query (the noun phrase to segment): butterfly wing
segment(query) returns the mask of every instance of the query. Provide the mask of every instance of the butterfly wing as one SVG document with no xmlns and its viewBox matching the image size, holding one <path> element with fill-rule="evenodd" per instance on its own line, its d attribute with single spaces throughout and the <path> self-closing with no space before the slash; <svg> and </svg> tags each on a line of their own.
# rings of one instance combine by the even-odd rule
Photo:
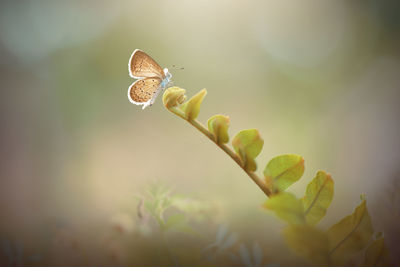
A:
<svg viewBox="0 0 400 267">
<path fill-rule="evenodd" d="M 130 76 L 134 78 L 153 77 L 158 77 L 162 79 L 166 77 L 163 70 L 159 64 L 157 62 L 144 52 L 138 49 L 136 49 L 132 54 L 128 64 Z"/>
<path fill-rule="evenodd" d="M 143 109 L 151 104 L 155 101 L 153 100 L 157 95 L 160 88 L 161 82 L 161 78 L 157 77 L 148 77 L 146 78 L 140 79 L 136 81 L 129 87 L 128 92 L 128 98 L 131 103 L 138 105 L 143 105 Z"/>
</svg>

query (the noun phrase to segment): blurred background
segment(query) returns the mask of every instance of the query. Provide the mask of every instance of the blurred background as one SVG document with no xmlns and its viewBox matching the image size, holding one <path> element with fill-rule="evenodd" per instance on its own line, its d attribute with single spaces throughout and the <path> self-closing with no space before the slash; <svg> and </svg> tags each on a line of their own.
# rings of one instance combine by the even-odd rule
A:
<svg viewBox="0 0 400 267">
<path fill-rule="evenodd" d="M 279 154 L 294 153 L 304 156 L 306 169 L 302 179 L 290 188 L 300 198 L 307 184 L 321 168 L 331 174 L 335 182 L 335 196 L 321 227 L 326 228 L 352 212 L 358 203 L 360 194 L 365 193 L 375 229 L 384 232 L 393 255 L 398 251 L 399 232 L 400 150 L 399 104 L 400 88 L 400 30 L 399 1 L 363 1 L 230 1 L 226 0 L 100 1 L 9 0 L 0 2 L 1 154 L 0 205 L 0 237 L 3 243 L 2 262 L 8 263 L 10 249 L 21 256 L 37 255 L 37 266 L 58 265 L 72 259 L 66 266 L 85 266 L 103 249 L 104 234 L 117 215 L 130 221 L 136 215 L 137 195 L 142 195 L 150 183 L 161 183 L 178 192 L 208 203 L 213 207 L 213 221 L 202 233 L 214 237 L 218 224 L 226 224 L 245 241 L 260 243 L 271 262 L 283 261 L 276 252 L 285 250 L 280 232 L 284 224 L 260 207 L 266 197 L 235 163 L 199 132 L 164 108 L 160 99 L 151 107 L 143 110 L 127 101 L 127 90 L 133 79 L 129 77 L 127 64 L 133 50 L 139 48 L 151 55 L 161 66 L 169 68 L 175 85 L 186 89 L 189 97 L 205 87 L 209 91 L 198 119 L 204 123 L 217 112 L 231 117 L 230 135 L 234 136 L 241 129 L 258 128 L 265 142 L 263 151 L 257 159 L 260 175 L 269 159 Z M 114 248 L 122 258 L 141 244 L 134 243 L 129 251 L 121 245 Z M 72 247 L 72 253 L 64 248 L 57 250 L 56 246 Z M 121 265 L 132 266 L 132 262 L 120 260 Z M 27 257 L 17 264 L 27 264 Z"/>
</svg>

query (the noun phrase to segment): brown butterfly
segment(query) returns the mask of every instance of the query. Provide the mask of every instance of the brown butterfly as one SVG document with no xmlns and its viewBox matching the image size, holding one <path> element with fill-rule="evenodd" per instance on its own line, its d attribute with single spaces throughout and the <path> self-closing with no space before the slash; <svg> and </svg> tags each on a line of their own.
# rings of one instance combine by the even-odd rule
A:
<svg viewBox="0 0 400 267">
<path fill-rule="evenodd" d="M 129 71 L 130 76 L 137 79 L 128 89 L 128 98 L 131 103 L 138 105 L 143 105 L 143 109 L 147 107 L 152 105 L 159 94 L 161 92 L 167 87 L 171 80 L 172 76 L 169 72 L 167 68 L 162 69 L 160 65 L 157 62 L 144 52 L 138 49 L 136 49 L 132 54 L 129 61 L 128 65 Z"/>
</svg>

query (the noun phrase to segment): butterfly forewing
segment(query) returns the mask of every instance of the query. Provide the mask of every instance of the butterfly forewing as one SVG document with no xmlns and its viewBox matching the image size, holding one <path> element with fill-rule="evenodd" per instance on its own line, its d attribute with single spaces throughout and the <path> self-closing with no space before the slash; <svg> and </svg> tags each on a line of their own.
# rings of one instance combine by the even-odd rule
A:
<svg viewBox="0 0 400 267">
<path fill-rule="evenodd" d="M 150 101 L 159 88 L 161 83 L 161 79 L 157 77 L 148 77 L 150 78 L 146 78 L 135 81 L 130 87 L 128 92 L 128 96 L 131 101 L 135 104 L 141 104 L 150 103 Z"/>
<path fill-rule="evenodd" d="M 130 59 L 129 64 L 129 70 L 130 74 L 133 78 L 154 77 L 158 77 L 162 79 L 166 77 L 163 70 L 157 62 L 144 52 L 138 49 L 133 52 L 133 53 Z"/>
</svg>

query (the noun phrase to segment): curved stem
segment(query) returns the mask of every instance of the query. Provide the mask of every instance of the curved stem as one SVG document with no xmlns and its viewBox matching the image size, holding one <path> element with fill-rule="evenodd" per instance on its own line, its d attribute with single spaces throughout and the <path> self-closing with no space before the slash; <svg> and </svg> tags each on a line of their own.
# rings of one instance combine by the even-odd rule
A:
<svg viewBox="0 0 400 267">
<path fill-rule="evenodd" d="M 196 120 L 188 120 L 182 110 L 172 107 L 167 109 L 176 115 L 180 117 L 189 123 L 201 132 L 206 136 L 220 148 L 234 160 L 258 186 L 268 197 L 272 194 L 270 190 L 262 180 L 253 172 L 246 170 L 242 164 L 241 160 L 233 150 L 231 149 L 225 144 L 223 144 L 217 143 L 214 137 L 201 123 Z"/>
</svg>

